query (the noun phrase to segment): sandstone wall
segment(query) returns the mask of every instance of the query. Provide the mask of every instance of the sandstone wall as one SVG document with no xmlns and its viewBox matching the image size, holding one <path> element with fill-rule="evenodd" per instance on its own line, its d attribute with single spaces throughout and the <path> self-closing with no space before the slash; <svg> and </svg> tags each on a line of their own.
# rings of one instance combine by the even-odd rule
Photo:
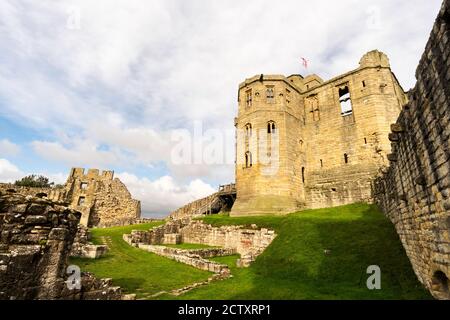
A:
<svg viewBox="0 0 450 320">
<path fill-rule="evenodd" d="M 83 274 L 81 278 L 81 290 L 69 290 L 66 284 L 67 260 L 77 228 L 81 214 L 73 210 L 52 201 L 28 197 L 18 194 L 4 194 L 0 193 L 0 299 L 116 299 L 121 299 L 121 291 L 119 287 L 112 287 L 109 280 L 99 280 L 88 274 Z"/>
<path fill-rule="evenodd" d="M 13 184 L 9 183 L 0 183 L 0 192 L 5 193 L 18 193 L 26 196 L 39 197 L 45 197 L 51 200 L 59 202 L 66 202 L 66 190 L 63 188 L 45 188 L 31 187 L 17 186 Z"/>
<path fill-rule="evenodd" d="M 388 156 L 391 164 L 382 177 L 378 178 L 374 184 L 374 194 L 376 202 L 394 224 L 415 272 L 419 279 L 431 292 L 437 298 L 450 299 L 449 286 L 450 268 L 450 101 L 450 1 L 445 0 L 435 24 L 426 48 L 416 72 L 417 84 L 409 94 L 409 103 L 405 105 L 396 123 L 392 127 L 392 132 L 389 136 L 392 142 L 392 154 Z"/>
<path fill-rule="evenodd" d="M 82 213 L 80 224 L 91 227 L 106 227 L 132 224 L 139 220 L 141 213 L 140 201 L 133 199 L 127 188 L 118 178 L 114 178 L 114 171 L 105 171 L 101 172 L 97 169 L 90 169 L 86 171 L 82 168 L 73 168 L 70 173 L 66 183 L 63 188 L 42 188 L 20 187 L 10 184 L 0 183 L 0 191 L 7 192 L 13 192 L 29 196 L 33 196 L 43 197 L 55 201 L 67 203 L 68 206 Z"/>
<path fill-rule="evenodd" d="M 231 212 L 232 216 L 268 214 L 284 214 L 306 208 L 317 208 L 342 205 L 358 201 L 371 201 L 371 184 L 380 168 L 389 165 L 386 157 L 390 150 L 390 144 L 388 139 L 389 125 L 394 122 L 407 98 L 390 67 L 389 60 L 385 54 L 375 50 L 365 54 L 361 59 L 358 68 L 324 82 L 318 75 L 303 76 L 262 75 L 249 78 L 239 86 L 238 116 L 235 120 L 236 131 L 236 175 L 237 197 Z M 352 107 L 351 111 L 343 112 L 340 101 L 343 91 L 347 90 Z M 274 122 L 275 133 L 267 127 Z M 251 155 L 251 166 L 245 161 Z"/>
<path fill-rule="evenodd" d="M 114 172 L 110 171 L 103 171 L 102 173 L 97 169 L 90 169 L 86 171 L 81 168 L 73 168 L 69 176 L 65 186 L 66 194 L 66 198 L 72 208 L 82 212 L 81 224 L 91 227 L 106 227 L 124 225 L 130 224 L 140 218 L 141 210 L 140 201 L 132 199 L 131 195 L 124 184 L 118 178 L 114 178 Z"/>
<path fill-rule="evenodd" d="M 184 219 L 170 221 L 164 225 L 155 227 L 148 231 L 140 230 L 133 230 L 130 235 L 125 235 L 124 239 L 131 244 L 148 244 L 152 245 L 173 244 L 166 235 L 179 235 L 179 243 L 183 243 L 202 244 L 215 247 L 221 247 L 227 249 L 232 249 L 242 256 L 238 263 L 242 266 L 247 266 L 270 245 L 271 242 L 275 239 L 276 235 L 273 230 L 264 229 L 245 229 L 240 226 L 230 226 L 214 227 L 201 221 L 186 218 Z"/>
</svg>

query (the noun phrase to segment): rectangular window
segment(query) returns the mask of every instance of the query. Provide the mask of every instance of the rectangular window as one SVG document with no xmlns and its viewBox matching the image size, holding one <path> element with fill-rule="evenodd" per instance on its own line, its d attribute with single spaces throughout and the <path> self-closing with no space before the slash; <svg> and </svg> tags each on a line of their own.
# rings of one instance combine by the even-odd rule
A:
<svg viewBox="0 0 450 320">
<path fill-rule="evenodd" d="M 274 89 L 274 87 L 272 86 L 267 86 L 266 89 L 266 98 L 268 103 L 273 103 L 274 101 L 275 94 Z"/>
<path fill-rule="evenodd" d="M 250 89 L 251 90 L 247 90 L 246 93 L 246 105 L 247 107 L 251 107 L 252 105 L 252 90 Z"/>
<path fill-rule="evenodd" d="M 352 104 L 349 89 L 347 85 L 344 86 L 338 89 L 339 91 L 339 99 L 341 110 L 341 115 L 344 116 L 352 114 Z"/>
<path fill-rule="evenodd" d="M 318 121 L 320 120 L 320 116 L 319 103 L 317 94 L 307 97 L 306 102 L 306 104 L 312 116 L 312 120 L 314 121 Z"/>
<path fill-rule="evenodd" d="M 79 197 L 78 204 L 78 206 L 83 206 L 85 202 L 85 197 Z"/>
<path fill-rule="evenodd" d="M 80 187 L 82 190 L 86 190 L 88 186 L 88 183 L 82 182 Z"/>
</svg>

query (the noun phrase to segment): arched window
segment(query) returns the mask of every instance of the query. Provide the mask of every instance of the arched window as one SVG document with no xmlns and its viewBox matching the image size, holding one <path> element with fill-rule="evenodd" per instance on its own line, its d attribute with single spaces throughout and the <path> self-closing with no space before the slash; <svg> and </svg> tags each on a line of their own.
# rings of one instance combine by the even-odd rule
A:
<svg viewBox="0 0 450 320">
<path fill-rule="evenodd" d="M 348 155 L 346 154 L 344 154 L 344 160 L 347 165 L 348 162 Z"/>
<path fill-rule="evenodd" d="M 247 151 L 245 154 L 245 164 L 246 168 L 252 167 L 252 157 L 251 152 Z"/>
<path fill-rule="evenodd" d="M 268 134 L 270 134 L 275 133 L 276 127 L 276 125 L 274 121 L 269 121 L 267 125 L 267 130 Z"/>
<path fill-rule="evenodd" d="M 344 116 L 351 114 L 352 114 L 352 103 L 348 86 L 344 86 L 341 88 L 339 88 L 339 100 L 341 108 L 341 115 Z"/>
<path fill-rule="evenodd" d="M 246 138 L 251 137 L 252 133 L 252 125 L 249 123 L 245 125 L 246 137 L 248 137 Z"/>
</svg>

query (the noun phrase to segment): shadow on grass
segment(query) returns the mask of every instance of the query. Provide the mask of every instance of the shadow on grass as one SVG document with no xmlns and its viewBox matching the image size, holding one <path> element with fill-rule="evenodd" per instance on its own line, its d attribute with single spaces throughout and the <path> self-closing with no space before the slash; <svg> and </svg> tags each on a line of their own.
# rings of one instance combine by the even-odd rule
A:
<svg viewBox="0 0 450 320">
<path fill-rule="evenodd" d="M 235 292 L 228 296 L 221 294 L 223 284 L 219 284 L 211 291 L 218 294 L 217 298 L 234 299 L 428 299 L 432 298 L 418 281 L 392 224 L 374 205 L 356 204 L 344 207 L 301 212 L 284 217 L 277 221 L 278 236 L 257 260 L 246 270 L 235 269 L 236 276 L 228 286 L 241 285 L 237 279 L 241 280 L 242 290 L 232 290 Z M 365 284 L 370 275 L 365 272 L 370 265 L 378 265 L 381 269 L 381 290 L 369 290 Z M 261 219 L 267 222 L 267 217 Z M 203 299 L 204 294 L 198 296 Z"/>
</svg>

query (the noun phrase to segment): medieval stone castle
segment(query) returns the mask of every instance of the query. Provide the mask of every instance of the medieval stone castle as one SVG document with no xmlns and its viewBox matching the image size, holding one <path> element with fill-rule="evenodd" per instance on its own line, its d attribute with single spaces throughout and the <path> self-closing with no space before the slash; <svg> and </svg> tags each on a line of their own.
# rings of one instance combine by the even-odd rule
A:
<svg viewBox="0 0 450 320">
<path fill-rule="evenodd" d="M 215 227 L 190 218 L 229 210 L 232 216 L 291 213 L 302 209 L 328 207 L 357 202 L 375 202 L 394 225 L 417 277 L 436 299 L 450 299 L 450 7 L 450 0 L 445 0 L 437 18 L 416 72 L 417 84 L 406 94 L 391 70 L 388 58 L 385 54 L 376 50 L 366 53 L 361 59 L 358 68 L 327 81 L 316 75 L 303 76 L 259 75 L 248 79 L 238 86 L 238 114 L 235 120 L 236 133 L 236 183 L 220 187 L 216 193 L 188 204 L 172 213 L 165 224 L 149 230 L 136 230 L 122 236 L 124 240 L 131 245 L 216 274 L 218 280 L 230 276 L 229 267 L 205 259 L 209 257 L 240 253 L 239 266 L 248 266 L 277 237 L 274 231 L 252 225 L 248 230 L 238 226 Z M 137 223 L 140 216 L 140 202 L 132 198 L 125 185 L 111 171 L 87 170 L 73 167 L 63 188 L 26 188 L 0 183 L 0 299 L 89 299 L 123 299 L 119 287 L 110 287 L 110 280 L 97 280 L 87 276 L 80 292 L 69 292 L 63 284 L 67 257 L 76 237 L 81 238 L 79 224 L 90 227 L 99 227 Z M 159 246 L 163 244 L 177 244 L 182 242 L 223 247 L 187 251 Z M 37 270 L 31 277 L 28 270 Z"/>
<path fill-rule="evenodd" d="M 236 185 L 237 197 L 231 212 L 234 216 L 272 213 L 289 213 L 304 208 L 315 208 L 335 206 L 360 201 L 368 201 L 371 197 L 371 182 L 382 167 L 388 165 L 387 156 L 391 150 L 388 138 L 390 124 L 394 123 L 407 99 L 405 93 L 391 69 L 388 58 L 385 54 L 375 50 L 363 55 L 358 68 L 327 81 L 314 74 L 306 77 L 299 75 L 284 76 L 278 75 L 260 75 L 248 79 L 239 86 L 239 106 L 235 126 L 241 134 L 237 134 Z M 275 170 L 269 170 L 275 164 Z"/>
</svg>

